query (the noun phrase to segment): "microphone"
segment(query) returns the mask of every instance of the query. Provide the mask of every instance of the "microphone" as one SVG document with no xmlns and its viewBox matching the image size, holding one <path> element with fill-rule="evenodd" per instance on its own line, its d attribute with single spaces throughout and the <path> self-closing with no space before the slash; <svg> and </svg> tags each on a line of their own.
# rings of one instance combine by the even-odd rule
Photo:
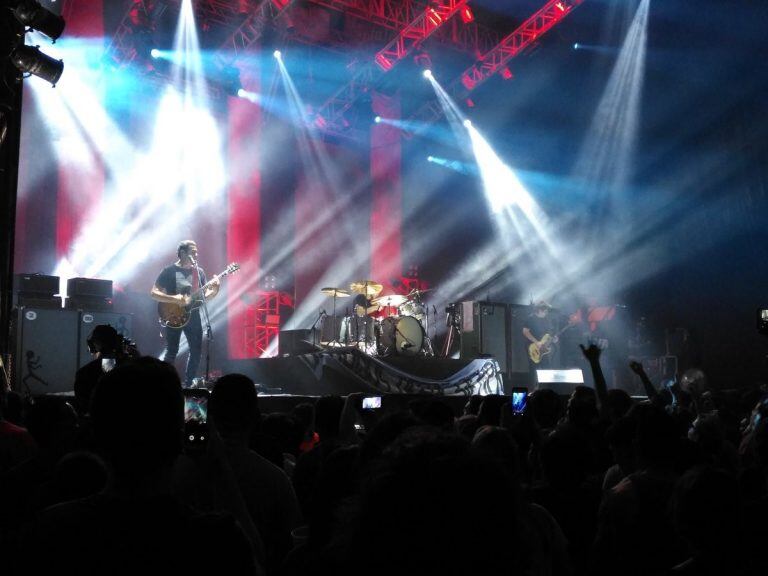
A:
<svg viewBox="0 0 768 576">
<path fill-rule="evenodd" d="M 195 258 L 191 255 L 188 255 L 188 256 L 190 260 L 193 265 L 197 266 L 197 262 Z"/>
</svg>

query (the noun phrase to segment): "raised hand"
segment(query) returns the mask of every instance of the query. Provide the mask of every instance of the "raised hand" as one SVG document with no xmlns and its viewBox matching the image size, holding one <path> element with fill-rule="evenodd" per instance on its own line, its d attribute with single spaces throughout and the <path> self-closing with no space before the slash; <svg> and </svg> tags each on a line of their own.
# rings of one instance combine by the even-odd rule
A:
<svg viewBox="0 0 768 576">
<path fill-rule="evenodd" d="M 591 363 L 598 362 L 602 351 L 596 344 L 592 343 L 586 348 L 581 343 L 579 346 L 585 358 Z"/>
<path fill-rule="evenodd" d="M 639 376 L 641 376 L 645 373 L 642 365 L 639 361 L 633 360 L 629 362 L 629 366 L 632 371 Z"/>
</svg>

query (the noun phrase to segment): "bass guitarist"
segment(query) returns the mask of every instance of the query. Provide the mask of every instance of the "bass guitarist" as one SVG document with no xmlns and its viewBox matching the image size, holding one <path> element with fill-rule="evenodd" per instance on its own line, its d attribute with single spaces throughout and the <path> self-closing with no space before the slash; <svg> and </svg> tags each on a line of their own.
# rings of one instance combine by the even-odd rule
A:
<svg viewBox="0 0 768 576">
<path fill-rule="evenodd" d="M 551 349 L 557 342 L 557 336 L 552 337 L 555 333 L 555 319 L 549 314 L 552 308 L 548 302 L 542 300 L 536 303 L 533 312 L 526 318 L 522 332 L 525 339 L 526 355 L 528 360 L 530 380 L 530 384 L 534 390 L 537 385 L 536 370 L 550 368 L 552 361 Z M 538 355 L 532 354 L 532 347 Z"/>
<path fill-rule="evenodd" d="M 184 240 L 178 245 L 177 252 L 178 260 L 161 271 L 150 293 L 152 298 L 158 302 L 175 304 L 185 306 L 191 304 L 191 295 L 197 288 L 206 285 L 206 279 L 203 270 L 197 264 L 198 252 L 196 243 L 191 240 Z M 190 387 L 199 367 L 202 349 L 202 323 L 199 310 L 196 306 L 191 312 L 188 322 L 181 328 L 165 326 L 163 330 L 166 343 L 163 360 L 173 365 L 178 353 L 181 334 L 184 333 L 189 346 L 189 356 L 187 361 L 184 382 L 184 387 Z M 204 297 L 206 301 L 215 297 L 219 293 L 220 283 L 216 277 L 205 290 Z"/>
</svg>

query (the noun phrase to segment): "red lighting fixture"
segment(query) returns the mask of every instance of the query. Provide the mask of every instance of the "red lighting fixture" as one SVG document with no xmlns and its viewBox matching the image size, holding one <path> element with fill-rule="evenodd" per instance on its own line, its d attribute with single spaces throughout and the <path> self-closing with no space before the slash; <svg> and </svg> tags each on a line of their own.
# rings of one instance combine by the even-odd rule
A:
<svg viewBox="0 0 768 576">
<path fill-rule="evenodd" d="M 290 0 L 272 0 L 273 5 L 279 10 L 283 9 L 289 4 Z"/>
<path fill-rule="evenodd" d="M 467 24 L 474 20 L 474 15 L 470 7 L 466 6 L 460 12 L 460 16 L 463 22 Z"/>
<path fill-rule="evenodd" d="M 567 5 L 562 1 L 558 2 L 557 2 L 556 6 L 561 12 L 565 12 L 567 9 Z"/>
<path fill-rule="evenodd" d="M 390 70 L 393 66 L 393 62 L 387 58 L 384 54 L 380 53 L 376 55 L 375 60 L 378 66 L 385 72 Z"/>
<path fill-rule="evenodd" d="M 500 72 L 501 77 L 505 80 L 510 80 L 513 78 L 513 74 L 511 70 L 510 70 L 508 66 L 505 66 Z"/>
<path fill-rule="evenodd" d="M 443 20 L 442 16 L 433 8 L 429 8 L 427 11 L 427 18 L 433 26 L 440 26 Z"/>
<path fill-rule="evenodd" d="M 473 108 L 475 107 L 475 103 L 474 102 L 471 98 L 467 98 L 465 101 L 466 104 L 468 108 Z"/>
</svg>

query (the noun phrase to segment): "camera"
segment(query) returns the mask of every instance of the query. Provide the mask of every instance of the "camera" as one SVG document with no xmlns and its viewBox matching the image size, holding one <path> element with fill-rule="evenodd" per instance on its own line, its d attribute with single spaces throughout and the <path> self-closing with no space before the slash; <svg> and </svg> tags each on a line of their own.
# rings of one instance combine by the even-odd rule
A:
<svg viewBox="0 0 768 576">
<path fill-rule="evenodd" d="M 184 403 L 184 430 L 185 444 L 187 448 L 193 448 L 204 446 L 208 439 L 208 403 L 210 394 L 207 389 L 183 389 Z"/>
<path fill-rule="evenodd" d="M 362 403 L 362 410 L 373 410 L 381 408 L 382 401 L 382 397 L 378 396 L 374 396 L 372 397 L 367 397 L 363 398 Z"/>
<path fill-rule="evenodd" d="M 514 387 L 511 392 L 510 401 L 513 414 L 518 415 L 522 415 L 525 411 L 527 405 L 528 393 L 528 389 L 525 387 Z"/>
</svg>

